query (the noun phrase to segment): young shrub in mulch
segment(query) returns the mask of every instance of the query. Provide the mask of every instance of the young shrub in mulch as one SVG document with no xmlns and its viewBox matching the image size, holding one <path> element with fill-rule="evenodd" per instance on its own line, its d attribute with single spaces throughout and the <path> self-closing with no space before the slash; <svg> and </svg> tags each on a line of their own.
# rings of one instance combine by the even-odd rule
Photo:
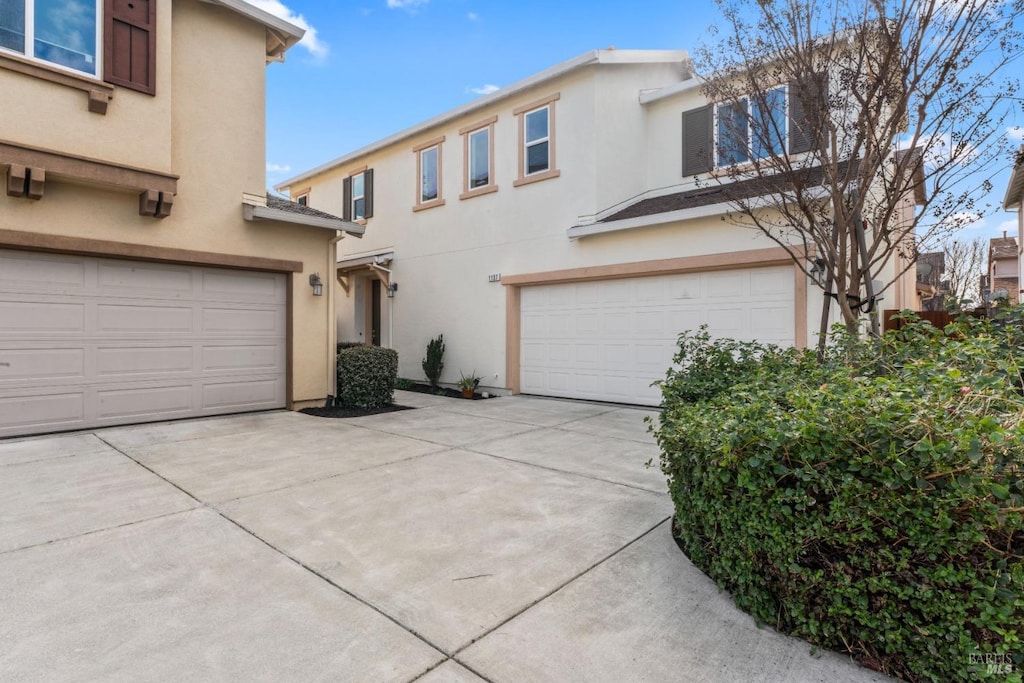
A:
<svg viewBox="0 0 1024 683">
<path fill-rule="evenodd" d="M 381 408 L 392 403 L 395 382 L 398 366 L 398 353 L 392 349 L 363 345 L 358 345 L 340 349 L 337 355 L 338 379 L 338 398 L 342 407 L 368 410 Z"/>
<path fill-rule="evenodd" d="M 661 385 L 664 408 L 657 436 L 676 514 L 676 535 L 688 557 L 756 619 L 822 647 L 848 652 L 864 665 L 912 681 L 1019 680 L 1024 667 L 1024 402 L 1020 374 L 1024 361 L 1024 318 L 1018 310 L 1007 324 L 965 320 L 939 330 L 915 321 L 881 341 L 842 339 L 821 365 L 808 353 L 744 343 L 711 341 L 705 332 L 681 335 L 677 364 Z"/>
</svg>

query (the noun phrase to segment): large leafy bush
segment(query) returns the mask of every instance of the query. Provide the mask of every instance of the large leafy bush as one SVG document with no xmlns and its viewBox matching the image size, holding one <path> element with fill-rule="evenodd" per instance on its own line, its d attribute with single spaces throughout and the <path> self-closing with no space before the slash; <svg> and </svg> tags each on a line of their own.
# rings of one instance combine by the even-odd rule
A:
<svg viewBox="0 0 1024 683">
<path fill-rule="evenodd" d="M 343 407 L 366 409 L 373 409 L 383 407 L 392 403 L 394 388 L 398 365 L 398 355 L 396 350 L 366 345 L 357 345 L 339 349 L 337 356 L 338 378 L 338 397 Z"/>
<path fill-rule="evenodd" d="M 867 665 L 913 681 L 1019 680 L 1024 662 L 1024 484 L 1024 399 L 1020 388 L 1024 341 L 1019 310 L 1002 322 L 963 321 L 940 330 L 914 320 L 881 341 L 839 339 L 821 365 L 808 353 L 746 343 L 712 341 L 705 332 L 681 335 L 677 364 L 662 384 L 664 409 L 657 435 L 676 513 L 676 532 L 688 556 L 757 619 L 821 646 L 846 651 Z"/>
</svg>

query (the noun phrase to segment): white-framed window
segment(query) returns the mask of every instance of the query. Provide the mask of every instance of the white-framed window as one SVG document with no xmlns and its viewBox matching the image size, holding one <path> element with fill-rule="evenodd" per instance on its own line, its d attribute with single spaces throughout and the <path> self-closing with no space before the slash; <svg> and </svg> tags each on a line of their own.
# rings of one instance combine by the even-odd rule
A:
<svg viewBox="0 0 1024 683">
<path fill-rule="evenodd" d="M 441 136 L 416 145 L 412 150 L 416 157 L 416 199 L 413 211 L 441 206 L 445 203 L 443 197 L 443 176 L 442 147 L 446 136 Z"/>
<path fill-rule="evenodd" d="M 784 154 L 788 147 L 788 99 L 787 86 L 783 85 L 766 91 L 762 100 L 746 97 L 730 102 L 715 105 L 714 113 L 715 157 L 716 166 L 723 167 L 751 162 Z"/>
<path fill-rule="evenodd" d="M 482 189 L 492 184 L 491 157 L 491 127 L 489 126 L 469 134 L 467 139 L 468 149 L 468 166 L 467 191 Z"/>
<path fill-rule="evenodd" d="M 296 197 L 295 202 L 301 206 L 308 206 L 308 194 L 304 194 Z"/>
<path fill-rule="evenodd" d="M 498 191 L 494 174 L 494 127 L 498 117 L 494 115 L 486 119 L 475 122 L 460 129 L 459 132 L 463 137 L 463 191 L 459 199 L 465 199 Z"/>
<path fill-rule="evenodd" d="M 514 187 L 558 177 L 561 172 L 557 169 L 556 156 L 556 103 L 560 98 L 560 94 L 556 93 L 513 109 L 513 114 L 518 117 L 519 151 L 517 178 L 513 183 Z"/>
<path fill-rule="evenodd" d="M 438 200 L 440 196 L 439 191 L 439 164 L 440 146 L 433 146 L 419 152 L 419 196 L 418 203 L 424 204 Z"/>
<path fill-rule="evenodd" d="M 343 207 L 342 216 L 344 220 L 353 221 L 359 221 L 373 217 L 373 179 L 374 173 L 373 168 L 363 167 L 351 170 L 343 182 Z"/>
<path fill-rule="evenodd" d="M 0 48 L 23 55 L 28 58 L 45 62 L 93 76 L 100 76 L 98 64 L 98 47 L 101 43 L 101 0 L 0 0 Z"/>
<path fill-rule="evenodd" d="M 524 114 L 524 130 L 523 177 L 545 172 L 551 169 L 550 106 L 547 105 Z"/>
</svg>

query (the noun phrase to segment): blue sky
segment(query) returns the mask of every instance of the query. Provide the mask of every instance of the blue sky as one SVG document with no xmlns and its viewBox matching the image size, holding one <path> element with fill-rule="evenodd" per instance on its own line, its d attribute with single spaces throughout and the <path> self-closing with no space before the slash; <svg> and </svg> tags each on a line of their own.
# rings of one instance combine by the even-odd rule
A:
<svg viewBox="0 0 1024 683">
<path fill-rule="evenodd" d="M 710 0 L 368 0 L 248 0 L 253 4 L 309 28 L 303 43 L 288 52 L 286 62 L 267 67 L 267 182 L 270 186 L 480 96 L 489 87 L 504 86 L 590 50 L 612 46 L 624 49 L 696 49 L 717 16 Z M 1017 230 L 1011 215 L 999 210 L 959 233 L 963 238 L 1000 236 L 1003 229 Z M 1008 169 L 996 177 L 991 203 L 999 205 L 1009 178 Z"/>
</svg>

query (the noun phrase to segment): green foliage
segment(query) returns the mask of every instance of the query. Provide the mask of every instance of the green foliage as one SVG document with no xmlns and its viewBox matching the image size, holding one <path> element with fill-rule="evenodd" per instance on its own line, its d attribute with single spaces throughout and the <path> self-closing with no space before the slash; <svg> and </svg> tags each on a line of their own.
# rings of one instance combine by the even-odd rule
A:
<svg viewBox="0 0 1024 683">
<path fill-rule="evenodd" d="M 681 335 L 676 367 L 661 384 L 664 410 L 656 433 L 676 512 L 676 531 L 690 559 L 732 595 L 738 605 L 759 620 L 824 647 L 846 651 L 864 663 L 912 681 L 1019 680 L 1024 663 L 1024 402 L 1021 390 L 1024 355 L 1024 314 L 1018 308 L 996 322 L 963 319 L 941 330 L 913 320 L 881 340 L 837 339 L 820 365 L 809 353 L 736 342 L 712 342 L 705 332 Z M 1015 672 L 1008 676 L 986 669 L 986 656 L 1012 659 Z"/>
<path fill-rule="evenodd" d="M 406 378 L 397 377 L 394 384 L 394 388 L 398 390 L 407 390 L 411 389 L 414 383 L 413 381 Z"/>
<path fill-rule="evenodd" d="M 444 366 L 443 362 L 443 358 L 445 347 L 443 339 L 443 335 L 439 335 L 427 343 L 426 355 L 422 362 L 422 368 L 426 377 L 430 383 L 431 387 L 436 388 Z"/>
<path fill-rule="evenodd" d="M 467 375 L 463 374 L 460 369 L 460 379 L 457 386 L 464 390 L 475 390 L 478 386 L 481 378 L 475 375 L 475 369 L 471 374 Z"/>
<path fill-rule="evenodd" d="M 371 409 L 383 407 L 392 403 L 398 365 L 398 353 L 392 349 L 363 345 L 356 345 L 340 350 L 337 356 L 338 378 L 338 399 L 343 407 Z"/>
<path fill-rule="evenodd" d="M 337 343 L 336 348 L 336 352 L 340 353 L 344 349 L 365 345 L 361 342 L 351 341 L 343 341 Z"/>
</svg>

